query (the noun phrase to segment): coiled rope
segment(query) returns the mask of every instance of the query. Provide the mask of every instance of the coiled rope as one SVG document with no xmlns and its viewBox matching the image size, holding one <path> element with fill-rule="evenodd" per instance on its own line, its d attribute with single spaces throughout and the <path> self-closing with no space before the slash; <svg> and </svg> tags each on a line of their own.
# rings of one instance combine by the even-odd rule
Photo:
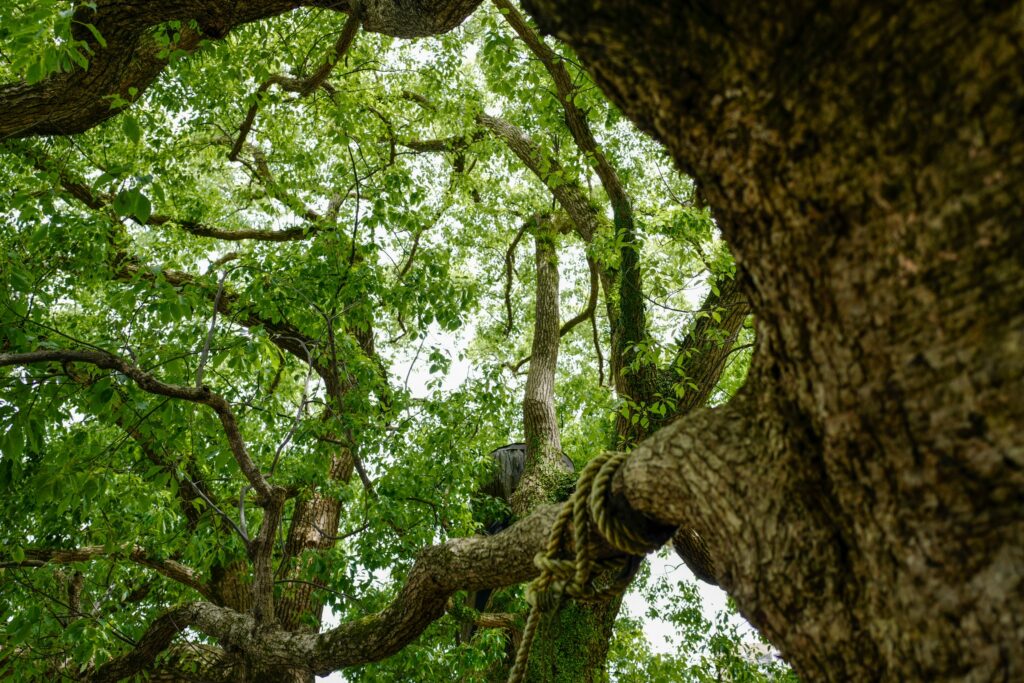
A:
<svg viewBox="0 0 1024 683">
<path fill-rule="evenodd" d="M 595 560 L 596 551 L 605 542 L 629 556 L 643 556 L 657 548 L 607 510 L 608 495 L 613 477 L 628 455 L 622 452 L 605 452 L 590 461 L 581 473 L 576 490 L 562 506 L 550 532 L 546 549 L 535 556 L 534 562 L 541 573 L 527 586 L 526 597 L 530 610 L 508 683 L 521 683 L 525 676 L 531 648 L 543 612 L 557 610 L 567 597 L 586 602 L 602 601 L 625 590 L 634 575 L 637 564 L 634 558 L 621 557 L 610 560 Z M 560 559 L 563 536 L 570 519 L 573 524 L 573 559 Z"/>
</svg>

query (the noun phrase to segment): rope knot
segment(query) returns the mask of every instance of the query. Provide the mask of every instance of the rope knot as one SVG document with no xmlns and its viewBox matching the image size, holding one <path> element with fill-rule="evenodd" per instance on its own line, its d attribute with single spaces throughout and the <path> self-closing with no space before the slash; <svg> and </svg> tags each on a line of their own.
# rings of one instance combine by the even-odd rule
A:
<svg viewBox="0 0 1024 683">
<path fill-rule="evenodd" d="M 555 581 L 543 587 L 537 586 L 532 583 L 527 586 L 526 593 L 526 599 L 532 610 L 536 610 L 542 612 L 554 611 L 560 607 L 566 596 L 566 586 L 564 581 Z"/>
</svg>

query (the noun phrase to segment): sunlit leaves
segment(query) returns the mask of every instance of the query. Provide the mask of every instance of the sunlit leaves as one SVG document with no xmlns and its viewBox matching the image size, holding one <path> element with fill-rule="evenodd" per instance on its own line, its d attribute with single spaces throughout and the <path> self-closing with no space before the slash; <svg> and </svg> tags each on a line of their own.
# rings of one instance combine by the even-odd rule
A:
<svg viewBox="0 0 1024 683">
<path fill-rule="evenodd" d="M 38 2 L 22 3 L 13 2 L 4 4 L 0 11 L 0 40 L 3 40 L 6 59 L 11 75 L 23 76 L 28 84 L 36 83 L 56 72 L 67 72 L 76 68 L 87 69 L 93 49 L 89 44 L 91 39 L 100 48 L 106 47 L 106 41 L 94 25 L 75 19 L 72 3 L 61 0 L 46 0 Z M 76 33 L 71 30 L 76 25 L 84 29 Z M 82 39 L 83 32 L 90 40 Z"/>
<path fill-rule="evenodd" d="M 185 60 L 177 45 L 188 26 L 170 21 L 149 34 L 171 65 L 152 87 L 109 100 L 129 110 L 79 137 L 4 148 L 0 203 L 0 352 L 95 346 L 120 354 L 164 382 L 193 387 L 198 378 L 230 402 L 256 465 L 290 491 L 284 534 L 299 504 L 326 495 L 342 502 L 336 545 L 285 565 L 280 575 L 322 586 L 323 600 L 343 618 L 359 618 L 386 604 L 423 546 L 471 533 L 505 509 L 477 492 L 495 447 L 522 439 L 522 377 L 508 369 L 529 352 L 535 276 L 529 234 L 511 260 L 511 328 L 505 333 L 505 258 L 515 231 L 534 213 L 559 211 L 549 190 L 570 185 L 580 190 L 599 227 L 592 243 L 584 245 L 567 229 L 560 245 L 562 319 L 582 310 L 589 298 L 588 256 L 615 273 L 624 244 L 612 228 L 610 207 L 588 159 L 573 144 L 548 76 L 492 10 L 483 9 L 455 33 L 415 43 L 361 33 L 324 88 L 306 97 L 260 85 L 275 73 L 302 77 L 320 62 L 344 19 L 338 13 L 306 9 L 244 26 Z M 246 548 L 227 520 L 255 531 L 261 513 L 238 468 L 219 421 L 207 407 L 153 396 L 115 372 L 57 363 L 0 372 L 1 553 L 17 562 L 26 548 L 101 545 L 113 552 L 135 542 L 161 559 L 172 557 L 206 576 L 247 563 Z M 692 188 L 653 144 L 625 125 L 566 49 L 552 43 L 574 80 L 573 102 L 584 111 L 601 148 L 615 163 L 634 202 L 647 295 L 652 303 L 651 338 L 632 348 L 626 375 L 649 363 L 669 364 L 677 337 L 702 316 L 718 319 L 719 310 L 694 312 L 711 273 L 728 274 L 732 266 L 707 213 L 694 206 Z M 68 590 L 54 568 L 5 570 L 18 576 L 0 591 L 0 608 L 19 617 L 0 626 L 0 650 L 30 642 L 87 663 L 119 649 L 114 633 L 136 637 L 155 612 L 195 594 L 130 564 L 105 561 L 81 564 L 95 615 L 62 623 L 37 595 Z M 612 441 L 617 409 L 643 424 L 665 417 L 694 383 L 684 372 L 648 405 L 616 399 L 608 376 L 609 310 L 602 299 L 596 313 L 597 342 L 606 354 L 602 387 L 589 320 L 562 339 L 555 396 L 564 451 L 580 465 Z M 500 661 L 505 646 L 499 631 L 484 631 L 471 643 L 454 646 L 455 616 L 437 621 L 415 645 L 380 665 L 354 671 L 352 680 L 478 677 Z M 64 2 L 0 8 L 15 70 L 33 69 L 32 77 L 83 65 L 72 49 Z M 528 132 L 542 150 L 540 182 L 502 142 L 481 133 L 475 119 L 481 110 L 500 114 Z M 332 468 L 350 438 L 374 488 L 332 476 Z M 633 623 L 633 640 L 623 652 L 642 671 L 668 672 L 684 664 L 645 651 Z M 197 235 L 203 230 L 281 232 L 299 228 L 301 240 L 227 241 Z M 236 159 L 228 158 L 246 111 L 260 91 L 260 110 Z M 743 381 L 743 355 L 722 381 L 722 396 Z M 510 590 L 498 598 L 501 608 L 522 609 L 521 594 Z M 104 40 L 87 26 L 79 32 L 100 47 Z M 411 142 L 443 141 L 425 152 Z M 41 677 L 29 662 L 18 675 Z"/>
</svg>

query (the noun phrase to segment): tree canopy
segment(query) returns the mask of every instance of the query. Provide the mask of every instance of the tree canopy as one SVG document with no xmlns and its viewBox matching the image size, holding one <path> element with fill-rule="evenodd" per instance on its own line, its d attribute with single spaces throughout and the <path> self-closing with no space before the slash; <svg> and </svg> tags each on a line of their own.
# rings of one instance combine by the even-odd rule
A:
<svg viewBox="0 0 1024 683">
<path fill-rule="evenodd" d="M 1019 3 L 719 3 L 523 0 L 537 26 L 507 0 L 365 0 L 358 2 L 49 0 L 0 8 L 0 126 L 3 240 L 0 299 L 0 482 L 3 498 L 0 668 L 20 678 L 298 680 L 341 669 L 355 679 L 521 677 L 557 680 L 676 676 L 760 677 L 791 675 L 747 661 L 723 630 L 668 659 L 647 653 L 628 620 L 615 625 L 623 586 L 644 572 L 640 557 L 668 542 L 699 578 L 719 584 L 803 678 L 829 680 L 1012 680 L 1024 674 L 1020 425 L 1024 283 L 1019 189 L 1024 183 Z M 522 474 L 508 500 L 493 499 L 494 447 L 522 440 Z M 674 590 L 673 620 L 708 633 L 684 587 Z"/>
<path fill-rule="evenodd" d="M 122 675 L 120 655 L 140 646 L 157 622 L 199 600 L 241 613 L 254 608 L 261 564 L 273 583 L 262 596 L 286 631 L 316 633 L 326 610 L 337 614 L 345 638 L 413 581 L 416 553 L 448 539 L 472 536 L 502 503 L 477 493 L 490 472 L 489 450 L 524 438 L 523 395 L 538 311 L 553 302 L 558 363 L 551 397 L 562 449 L 581 467 L 603 448 L 623 446 L 694 405 L 725 400 L 742 383 L 753 338 L 729 256 L 692 184 L 657 145 L 636 131 L 593 85 L 568 47 L 541 39 L 517 9 L 501 1 L 444 36 L 412 42 L 361 31 L 358 20 L 314 8 L 239 26 L 226 40 L 182 47 L 201 26 L 176 19 L 157 24 L 147 36 L 170 64 L 124 113 L 72 138 L 5 142 L 3 359 L 8 371 L 2 400 L 5 576 L 4 665 L 14 675 Z M 490 617 L 498 629 L 459 646 L 453 634 L 474 613 L 444 600 L 456 589 L 521 582 L 530 567 L 497 566 L 478 580 L 469 555 L 444 589 L 393 603 L 419 626 L 402 638 L 368 635 L 313 665 L 318 672 L 384 659 L 447 611 L 412 648 L 349 678 L 439 676 L 440 662 L 465 676 L 495 675 L 525 608 L 518 592 L 500 596 L 505 613 Z M 76 18 L 58 4 L 5 9 L 11 51 L 4 76 L 38 84 L 79 68 L 91 75 L 111 39 L 89 24 L 93 44 L 74 39 Z M 215 631 L 155 647 L 143 671 L 217 670 Z M 711 643 L 694 638 L 690 654 L 655 659 L 634 632 L 613 656 L 612 667 L 682 674 Z M 562 283 L 539 291 L 531 244 L 547 233 Z M 653 372 L 650 390 L 631 391 L 632 378 Z M 719 665 L 758 668 L 738 653 Z M 128 104 L 111 92 L 102 105 L 113 111 Z M 206 657 L 187 657 L 187 645 L 204 644 Z M 464 381 L 443 380 L 454 362 Z"/>
</svg>

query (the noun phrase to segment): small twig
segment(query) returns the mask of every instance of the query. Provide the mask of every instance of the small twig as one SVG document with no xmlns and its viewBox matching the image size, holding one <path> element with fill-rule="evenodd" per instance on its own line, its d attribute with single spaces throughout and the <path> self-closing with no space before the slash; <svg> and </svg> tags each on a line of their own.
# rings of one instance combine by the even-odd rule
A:
<svg viewBox="0 0 1024 683">
<path fill-rule="evenodd" d="M 356 241 L 360 220 L 361 196 L 361 189 L 357 163 L 352 152 L 351 144 L 346 147 L 351 162 L 354 181 L 356 200 L 355 205 L 351 239 L 350 237 L 351 247 L 348 268 L 346 271 L 346 278 L 354 263 L 356 255 Z"/>
<path fill-rule="evenodd" d="M 374 498 L 378 497 L 372 481 L 367 474 L 360 458 L 350 449 L 350 456 L 352 459 L 354 467 L 365 489 L 370 496 Z"/>
<path fill-rule="evenodd" d="M 366 520 L 360 527 L 341 535 L 337 536 L 333 536 L 327 533 L 314 522 L 310 522 L 311 526 L 320 534 L 323 539 L 334 542 L 341 541 L 364 531 L 369 528 L 370 522 Z"/>
<path fill-rule="evenodd" d="M 756 345 L 753 343 L 747 343 L 749 344 L 744 344 L 733 348 L 728 352 L 727 357 L 739 351 L 749 349 L 754 347 Z"/>
<path fill-rule="evenodd" d="M 401 283 L 413 265 L 420 243 L 422 235 L 426 232 L 427 228 L 424 227 L 419 230 L 416 233 L 406 261 L 401 268 L 397 276 L 397 282 Z"/>
<path fill-rule="evenodd" d="M 513 315 L 511 299 L 511 292 L 513 281 L 515 253 L 516 248 L 522 237 L 531 222 L 527 220 L 518 230 L 514 238 L 508 248 L 505 255 L 505 274 L 506 278 L 504 294 L 507 316 L 505 328 L 505 336 L 507 337 L 511 332 L 513 321 Z"/>
<path fill-rule="evenodd" d="M 196 373 L 196 388 L 201 388 L 205 366 L 207 362 L 210 348 L 216 327 L 218 312 L 223 294 L 227 272 L 226 270 L 221 273 L 218 285 L 218 289 L 214 299 L 213 310 L 210 325 L 202 350 Z"/>
<path fill-rule="evenodd" d="M 427 339 L 428 335 L 425 333 L 411 362 L 404 379 L 403 388 L 407 390 L 410 377 L 417 360 Z"/>
<path fill-rule="evenodd" d="M 244 485 L 240 491 L 239 498 L 239 516 L 240 526 L 242 530 L 246 535 L 243 537 L 247 539 L 247 525 L 245 515 L 245 495 L 252 487 L 248 485 Z"/>
<path fill-rule="evenodd" d="M 282 453 L 284 449 L 293 437 L 300 423 L 305 407 L 308 403 L 309 390 L 309 386 L 314 366 L 311 356 L 307 365 L 307 371 L 304 383 L 303 393 L 301 397 L 291 426 L 288 432 L 277 448 L 269 471 L 268 478 L 272 477 L 275 471 Z"/>
<path fill-rule="evenodd" d="M 245 531 L 205 494 L 188 476 L 182 478 L 192 487 L 195 493 L 205 501 L 207 505 L 217 513 L 243 540 L 248 549 L 250 541 Z"/>
</svg>

